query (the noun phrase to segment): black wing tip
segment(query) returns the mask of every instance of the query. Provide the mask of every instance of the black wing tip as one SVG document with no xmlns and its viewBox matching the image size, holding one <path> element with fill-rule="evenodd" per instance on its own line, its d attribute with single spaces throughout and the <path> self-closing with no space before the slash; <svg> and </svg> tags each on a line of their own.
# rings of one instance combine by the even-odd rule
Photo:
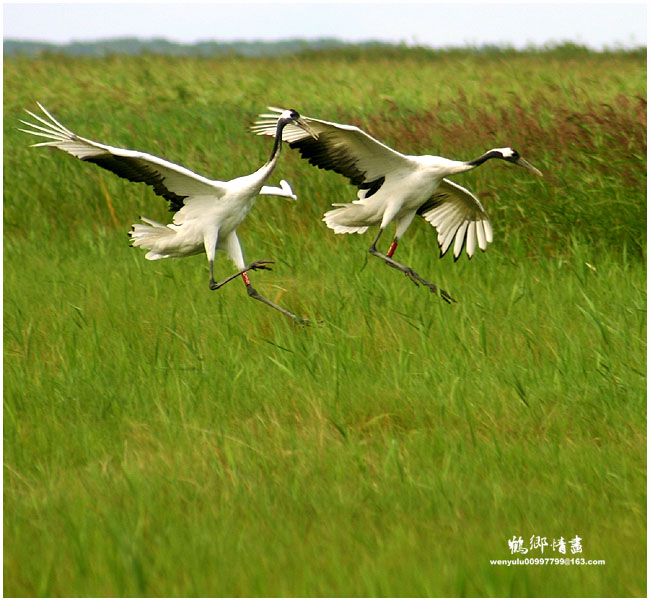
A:
<svg viewBox="0 0 650 601">
<path fill-rule="evenodd" d="M 143 183 L 153 188 L 154 193 L 168 201 L 170 212 L 178 212 L 183 206 L 187 195 L 179 195 L 168 189 L 164 182 L 165 176 L 158 171 L 155 166 L 148 165 L 146 161 L 135 158 L 115 155 L 107 151 L 80 159 L 94 164 L 113 173 L 118 176 L 134 183 Z"/>
</svg>

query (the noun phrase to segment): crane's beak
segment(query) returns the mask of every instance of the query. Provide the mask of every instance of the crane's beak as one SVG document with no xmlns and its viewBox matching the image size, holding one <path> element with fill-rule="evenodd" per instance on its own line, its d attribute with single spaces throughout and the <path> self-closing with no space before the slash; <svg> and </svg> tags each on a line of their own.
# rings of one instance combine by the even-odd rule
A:
<svg viewBox="0 0 650 601">
<path fill-rule="evenodd" d="M 309 125 L 302 117 L 298 117 L 300 118 L 295 119 L 295 124 L 297 125 L 303 129 L 308 133 L 315 139 L 318 139 L 318 135 L 315 132 Z"/>
<path fill-rule="evenodd" d="M 517 160 L 513 161 L 514 163 L 531 171 L 534 173 L 539 176 L 543 176 L 542 172 L 536 168 L 531 164 L 523 158 L 519 157 Z"/>
</svg>

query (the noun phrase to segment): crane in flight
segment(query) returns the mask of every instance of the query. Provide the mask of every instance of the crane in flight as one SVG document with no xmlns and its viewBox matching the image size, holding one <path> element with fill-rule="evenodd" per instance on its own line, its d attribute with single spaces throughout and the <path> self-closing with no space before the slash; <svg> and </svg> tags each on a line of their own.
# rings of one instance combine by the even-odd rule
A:
<svg viewBox="0 0 650 601">
<path fill-rule="evenodd" d="M 161 158 L 142 152 L 105 145 L 77 135 L 60 124 L 41 104 L 37 103 L 46 118 L 25 110 L 37 123 L 20 120 L 29 128 L 20 131 L 48 140 L 32 145 L 53 147 L 64 151 L 84 161 L 95 164 L 133 182 L 143 182 L 153 188 L 154 192 L 169 202 L 170 211 L 174 212 L 173 223 L 167 225 L 141 216 L 142 223 L 133 225 L 129 234 L 133 245 L 150 251 L 144 257 L 150 260 L 185 257 L 205 252 L 209 263 L 209 288 L 215 291 L 241 274 L 249 297 L 263 302 L 298 322 L 305 323 L 303 319 L 259 294 L 252 286 L 247 271 L 269 269 L 270 260 L 259 260 L 246 265 L 236 231 L 251 209 L 258 195 L 275 195 L 295 198 L 290 186 L 283 180 L 280 187 L 264 186 L 278 163 L 282 146 L 282 131 L 289 123 L 303 129 L 310 136 L 315 134 L 295 110 L 282 111 L 275 120 L 275 138 L 270 158 L 254 173 L 226 181 L 211 180 Z M 214 278 L 214 262 L 217 250 L 225 250 L 239 271 L 217 283 Z"/>
<path fill-rule="evenodd" d="M 355 126 L 339 124 L 303 116 L 304 123 L 309 126 L 309 132 L 289 124 L 282 132 L 283 139 L 311 164 L 321 169 L 331 170 L 348 178 L 352 184 L 358 187 L 358 199 L 350 203 L 333 204 L 335 208 L 324 214 L 323 221 L 336 233 L 364 233 L 372 226 L 379 226 L 379 231 L 368 250 L 371 254 L 382 259 L 390 266 L 401 271 L 417 285 L 423 284 L 436 294 L 439 287 L 419 276 L 412 268 L 396 261 L 393 257 L 399 241 L 416 215 L 420 215 L 437 230 L 441 258 L 453 246 L 454 260 L 458 259 L 464 247 L 468 256 L 472 257 L 477 246 L 484 251 L 492 240 L 492 229 L 486 213 L 479 199 L 466 189 L 451 181 L 447 177 L 472 170 L 490 159 L 500 159 L 525 168 L 540 176 L 541 172 L 524 159 L 513 148 L 495 148 L 470 161 L 459 161 L 431 155 L 416 156 L 403 154 L 392 149 Z M 261 114 L 251 128 L 254 134 L 271 136 L 275 135 L 274 125 L 283 109 L 268 107 L 271 113 Z M 395 233 L 390 247 L 385 254 L 377 250 L 376 246 L 383 232 L 393 221 L 395 225 Z M 446 291 L 441 289 L 439 294 L 447 302 L 456 302 Z"/>
</svg>

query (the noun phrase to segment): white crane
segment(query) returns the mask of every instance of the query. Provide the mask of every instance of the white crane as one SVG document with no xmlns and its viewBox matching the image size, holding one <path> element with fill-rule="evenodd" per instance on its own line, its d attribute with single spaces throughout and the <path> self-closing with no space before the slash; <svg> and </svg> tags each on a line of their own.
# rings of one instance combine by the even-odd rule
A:
<svg viewBox="0 0 650 601">
<path fill-rule="evenodd" d="M 402 154 L 388 147 L 355 126 L 339 124 L 303 116 L 304 121 L 315 135 L 309 136 L 302 130 L 290 125 L 282 131 L 283 139 L 313 165 L 345 175 L 358 189 L 358 199 L 351 203 L 333 204 L 336 208 L 325 213 L 323 220 L 336 233 L 365 233 L 370 226 L 379 226 L 379 231 L 368 251 L 405 274 L 417 285 L 421 283 L 436 293 L 437 287 L 424 279 L 411 269 L 392 258 L 400 239 L 417 213 L 437 229 L 441 258 L 453 246 L 454 260 L 458 259 L 464 246 L 470 259 L 477 245 L 483 252 L 492 240 L 492 229 L 486 213 L 478 198 L 464 188 L 446 179 L 446 177 L 472 170 L 490 159 L 501 159 L 526 168 L 541 176 L 541 172 L 521 157 L 518 152 L 510 148 L 496 148 L 471 161 L 457 161 L 431 155 L 415 156 Z M 261 114 L 251 129 L 257 135 L 275 135 L 274 123 L 283 109 L 268 107 L 270 114 Z M 395 222 L 395 235 L 388 251 L 385 255 L 376 249 L 376 245 L 383 232 L 391 222 Z M 441 297 L 448 302 L 455 301 L 446 291 L 440 290 Z"/>
<path fill-rule="evenodd" d="M 145 223 L 133 225 L 129 233 L 133 246 L 140 246 L 150 251 L 144 257 L 150 260 L 184 257 L 205 252 L 209 263 L 211 289 L 216 290 L 241 274 L 250 298 L 261 301 L 299 322 L 305 321 L 261 295 L 252 287 L 247 271 L 267 268 L 274 261 L 260 260 L 246 265 L 236 230 L 251 209 L 258 194 L 295 197 L 289 185 L 283 180 L 280 188 L 264 185 L 276 166 L 281 152 L 282 131 L 289 123 L 312 131 L 295 110 L 282 111 L 275 120 L 275 140 L 269 160 L 254 173 L 228 181 L 210 180 L 183 167 L 146 153 L 104 145 L 79 136 L 61 125 L 41 104 L 36 103 L 50 121 L 27 110 L 26 112 L 40 124 L 20 121 L 32 129 L 22 131 L 49 140 L 32 145 L 55 147 L 85 161 L 93 163 L 133 182 L 143 182 L 153 187 L 154 191 L 169 202 L 170 211 L 175 212 L 172 224 L 166 225 L 144 217 L 139 218 Z M 230 257 L 239 271 L 218 283 L 214 279 L 214 259 L 218 249 L 224 250 Z"/>
</svg>

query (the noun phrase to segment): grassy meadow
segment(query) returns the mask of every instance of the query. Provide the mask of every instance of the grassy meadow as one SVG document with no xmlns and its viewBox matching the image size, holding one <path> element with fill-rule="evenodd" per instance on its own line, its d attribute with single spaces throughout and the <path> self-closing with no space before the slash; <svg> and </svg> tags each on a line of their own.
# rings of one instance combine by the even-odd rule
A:
<svg viewBox="0 0 650 601">
<path fill-rule="evenodd" d="M 567 48 L 540 53 L 383 51 L 310 53 L 276 59 L 139 57 L 4 59 L 4 596 L 646 596 L 646 52 L 596 54 Z M 54 150 L 28 147 L 35 140 L 16 130 L 24 109 L 39 101 L 74 132 L 100 142 L 150 152 L 222 181 L 251 172 L 265 162 L 273 142 L 247 133 L 248 126 L 267 104 L 291 107 L 309 116 L 358 125 L 402 152 L 471 159 L 494 147 L 512 146 L 545 174 L 544 178 L 495 160 L 455 180 L 479 195 L 491 218 L 495 242 L 472 259 L 440 258 L 434 229 L 418 218 L 403 238 L 396 256 L 459 300 L 450 306 L 367 253 L 373 235 L 335 236 L 320 219 L 330 203 L 354 200 L 356 190 L 337 174 L 314 169 L 286 147 L 270 185 L 287 178 L 299 200 L 261 197 L 238 232 L 247 260 L 274 259 L 273 271 L 250 274 L 258 292 L 315 322 L 303 328 L 247 296 L 240 280 L 210 292 L 206 256 L 151 262 L 125 236 L 139 215 L 168 221 L 167 205 L 150 190 Z M 604 559 L 605 565 L 492 566 L 489 560 L 518 558 Z M 583 553 L 561 555 L 550 543 L 581 537 Z M 229 258 L 220 254 L 215 265 L 217 279 L 233 272 Z M 507 542 L 521 535 L 529 554 L 512 555 Z M 530 548 L 530 538 L 547 537 L 546 550 Z"/>
</svg>

